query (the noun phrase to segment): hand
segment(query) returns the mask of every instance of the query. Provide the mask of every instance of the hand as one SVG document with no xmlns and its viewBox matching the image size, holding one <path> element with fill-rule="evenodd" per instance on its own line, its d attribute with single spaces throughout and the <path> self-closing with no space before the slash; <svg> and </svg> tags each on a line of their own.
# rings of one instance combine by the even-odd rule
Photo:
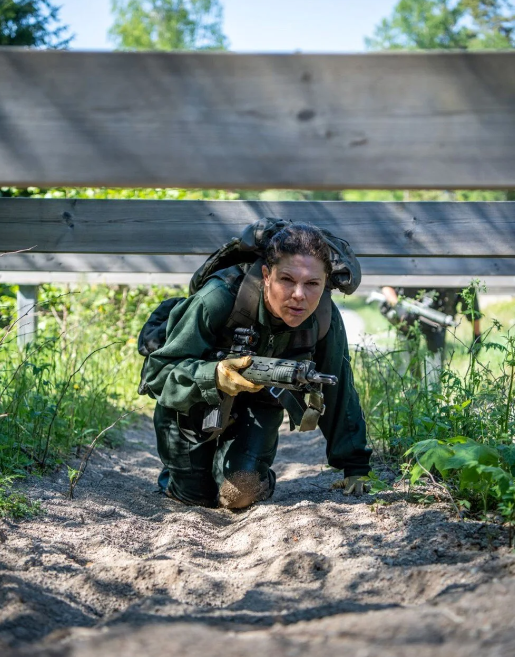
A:
<svg viewBox="0 0 515 657">
<path fill-rule="evenodd" d="M 220 361 L 216 368 L 216 387 L 223 392 L 231 396 L 235 396 L 241 392 L 249 392 L 254 393 L 260 391 L 264 386 L 253 383 L 247 380 L 237 371 L 247 367 L 253 362 L 251 356 L 243 356 L 243 357 L 232 359 L 231 358 Z"/>
<path fill-rule="evenodd" d="M 333 488 L 342 488 L 343 495 L 349 495 L 353 494 L 356 496 L 361 496 L 368 491 L 368 486 L 363 480 L 363 475 L 352 475 L 354 476 L 349 476 L 333 484 Z"/>
</svg>

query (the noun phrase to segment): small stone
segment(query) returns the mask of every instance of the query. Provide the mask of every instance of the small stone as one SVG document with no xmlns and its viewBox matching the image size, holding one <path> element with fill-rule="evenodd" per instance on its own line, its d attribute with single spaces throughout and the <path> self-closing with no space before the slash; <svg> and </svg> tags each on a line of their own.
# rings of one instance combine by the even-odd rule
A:
<svg viewBox="0 0 515 657">
<path fill-rule="evenodd" d="M 98 512 L 101 517 L 108 517 L 112 516 L 115 512 L 116 510 L 114 506 L 108 506 Z"/>
</svg>

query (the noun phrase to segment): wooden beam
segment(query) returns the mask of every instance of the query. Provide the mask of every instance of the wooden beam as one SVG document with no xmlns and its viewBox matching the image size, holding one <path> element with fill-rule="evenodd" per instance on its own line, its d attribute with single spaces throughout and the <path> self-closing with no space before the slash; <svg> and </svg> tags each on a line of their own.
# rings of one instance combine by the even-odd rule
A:
<svg viewBox="0 0 515 657">
<path fill-rule="evenodd" d="M 143 273 L 154 274 L 185 273 L 190 275 L 205 262 L 207 255 L 134 255 L 63 253 L 37 253 L 27 252 L 13 254 L 7 253 L 0 258 L 0 272 L 26 272 L 87 273 L 118 273 L 139 274 Z"/>
<path fill-rule="evenodd" d="M 488 293 L 493 294 L 499 292 L 515 294 L 515 276 L 483 276 L 479 277 L 467 275 L 441 276 L 434 275 L 430 276 L 400 275 L 390 275 L 372 275 L 363 277 L 361 286 L 357 289 L 359 294 L 365 293 L 365 290 L 373 288 L 380 288 L 385 285 L 396 287 L 416 287 L 420 289 L 429 289 L 441 287 L 452 288 L 463 288 L 468 286 L 477 278 L 479 278 L 480 284 L 485 285 Z"/>
<path fill-rule="evenodd" d="M 59 275 L 76 274 L 73 280 L 79 280 L 82 273 L 93 274 L 113 274 L 117 281 L 124 280 L 123 274 L 130 275 L 131 280 L 137 281 L 138 276 L 179 274 L 190 275 L 206 260 L 206 255 L 166 255 L 62 254 L 30 253 L 7 254 L 0 258 L 0 281 L 5 280 L 1 275 L 10 272 L 13 276 L 17 272 L 32 273 L 35 279 L 39 273 L 52 272 Z M 479 258 L 473 257 L 451 258 L 375 257 L 359 257 L 363 275 L 468 276 L 515 276 L 515 258 Z"/>
<path fill-rule="evenodd" d="M 495 276 L 504 277 L 515 277 L 515 258 L 477 258 L 471 257 L 449 258 L 435 258 L 361 257 L 360 262 L 363 274 L 370 276 L 407 276 L 442 277 L 447 276 L 475 278 L 491 277 Z"/>
<path fill-rule="evenodd" d="M 253 55 L 222 53 L 95 53 L 29 50 L 6 48 L 0 50 L 0 185 L 154 187 L 343 189 L 347 188 L 515 188 L 515 52 L 447 53 L 374 53 L 354 55 Z"/>
<path fill-rule="evenodd" d="M 515 257 L 515 202 L 448 203 L 442 202 L 406 203 L 296 202 L 220 201 L 57 200 L 24 198 L 1 198 L 0 203 L 0 246 L 5 251 L 24 249 L 47 253 L 148 254 L 207 255 L 242 231 L 245 226 L 264 216 L 279 217 L 299 222 L 309 222 L 328 229 L 347 240 L 359 256 Z"/>
<path fill-rule="evenodd" d="M 0 282 L 9 285 L 38 285 L 46 283 L 56 284 L 91 285 L 113 285 L 146 286 L 154 285 L 165 286 L 188 286 L 191 277 L 190 273 L 145 273 L 123 272 L 36 272 L 6 272 L 0 271 Z M 357 291 L 358 295 L 364 295 L 371 289 L 386 285 L 424 288 L 441 287 L 464 287 L 470 284 L 473 279 L 479 278 L 480 282 L 486 285 L 488 294 L 502 290 L 506 293 L 515 294 L 515 275 L 507 276 L 445 275 L 424 275 L 387 273 L 379 275 L 363 275 L 361 284 Z"/>
</svg>

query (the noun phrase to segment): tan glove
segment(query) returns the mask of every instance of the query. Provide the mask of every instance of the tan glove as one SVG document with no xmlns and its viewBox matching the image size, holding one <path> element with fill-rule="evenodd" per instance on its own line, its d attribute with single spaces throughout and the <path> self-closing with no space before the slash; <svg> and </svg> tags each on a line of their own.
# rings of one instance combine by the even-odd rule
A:
<svg viewBox="0 0 515 657">
<path fill-rule="evenodd" d="M 244 356 L 239 358 L 222 360 L 218 364 L 216 368 L 216 387 L 223 392 L 231 396 L 235 396 L 241 392 L 249 392 L 254 393 L 260 391 L 264 386 L 252 383 L 239 374 L 238 370 L 248 367 L 252 361 L 252 356 Z"/>
<path fill-rule="evenodd" d="M 356 496 L 361 496 L 368 491 L 368 487 L 363 480 L 361 475 L 355 475 L 344 478 L 343 480 L 338 481 L 333 484 L 333 488 L 343 488 L 342 493 L 345 495 L 349 495 L 353 494 Z"/>
</svg>

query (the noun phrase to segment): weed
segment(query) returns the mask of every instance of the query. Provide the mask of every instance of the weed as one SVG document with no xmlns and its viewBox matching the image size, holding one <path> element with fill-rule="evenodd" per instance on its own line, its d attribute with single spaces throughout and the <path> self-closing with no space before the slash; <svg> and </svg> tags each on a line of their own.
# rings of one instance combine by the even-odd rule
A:
<svg viewBox="0 0 515 657">
<path fill-rule="evenodd" d="M 411 495 L 425 502 L 444 496 L 462 518 L 464 514 L 475 514 L 483 518 L 492 513 L 509 526 L 511 544 L 515 518 L 515 332 L 511 325 L 506 331 L 498 320 L 490 318 L 488 327 L 483 330 L 482 342 L 468 346 L 464 326 L 448 331 L 448 350 L 444 365 L 436 380 L 430 380 L 425 369 L 427 353 L 416 334 L 408 346 L 404 339 L 397 336 L 388 346 L 374 349 L 360 348 L 356 351 L 354 363 L 356 383 L 367 419 L 370 437 L 378 459 L 384 463 L 396 463 L 401 475 L 409 480 Z M 380 492 L 382 483 L 376 472 L 371 474 L 372 491 Z M 469 308 L 473 308 L 474 290 L 464 291 Z M 415 492 L 421 484 L 432 489 L 430 494 Z M 505 317 L 513 316 L 513 302 L 510 311 L 502 310 Z"/>
<path fill-rule="evenodd" d="M 133 408 L 136 400 L 145 403 L 137 394 L 141 360 L 136 350 L 137 335 L 148 315 L 164 297 L 180 294 L 182 290 L 95 286 L 69 287 L 41 286 L 38 310 L 38 337 L 21 351 L 16 345 L 15 295 L 12 287 L 0 286 L 0 360 L 0 477 L 23 477 L 32 472 L 43 472 L 60 467 L 70 455 L 80 458 L 95 436 L 101 436 L 102 443 L 112 447 L 120 444 L 122 431 L 130 420 L 124 416 L 120 421 L 115 421 L 128 408 Z M 0 490 L 0 497 L 14 513 L 22 513 L 24 507 L 21 500 L 14 511 L 12 492 L 8 497 L 5 488 Z"/>
<path fill-rule="evenodd" d="M 12 489 L 12 484 L 17 477 L 13 475 L 0 477 L 0 518 L 9 517 L 17 519 L 35 516 L 41 513 L 40 503 L 29 500 L 26 496 Z"/>
</svg>

